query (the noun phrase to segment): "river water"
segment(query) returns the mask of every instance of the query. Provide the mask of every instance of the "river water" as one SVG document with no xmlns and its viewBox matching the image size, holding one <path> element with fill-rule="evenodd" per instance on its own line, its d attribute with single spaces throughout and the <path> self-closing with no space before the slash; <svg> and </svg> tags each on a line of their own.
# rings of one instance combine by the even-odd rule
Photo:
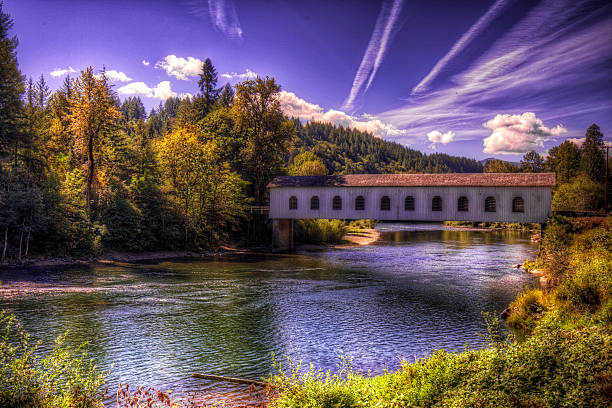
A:
<svg viewBox="0 0 612 408">
<path fill-rule="evenodd" d="M 537 284 L 533 276 L 509 267 L 535 255 L 536 247 L 530 242 L 528 233 L 513 231 L 464 231 L 450 230 L 438 224 L 428 225 L 381 224 L 377 228 L 382 232 L 379 241 L 371 246 L 286 255 L 254 256 L 225 260 L 170 262 L 125 267 L 111 266 L 75 267 L 58 271 L 0 272 L 0 307 L 16 314 L 30 333 L 46 345 L 65 330 L 69 330 L 68 343 L 76 345 L 88 341 L 91 356 L 95 357 L 102 369 L 110 371 L 109 383 L 112 389 L 120 382 L 135 385 L 152 385 L 172 390 L 178 395 L 196 391 L 215 396 L 243 391 L 245 387 L 189 378 L 191 373 L 196 372 L 258 379 L 271 373 L 272 355 L 312 364 L 317 368 L 335 370 L 342 356 L 353 357 L 353 369 L 374 374 L 398 367 L 402 358 L 412 361 L 439 349 L 462 351 L 467 343 L 472 348 L 481 347 L 486 326 L 482 317 L 482 311 L 501 312 L 525 286 Z"/>
</svg>

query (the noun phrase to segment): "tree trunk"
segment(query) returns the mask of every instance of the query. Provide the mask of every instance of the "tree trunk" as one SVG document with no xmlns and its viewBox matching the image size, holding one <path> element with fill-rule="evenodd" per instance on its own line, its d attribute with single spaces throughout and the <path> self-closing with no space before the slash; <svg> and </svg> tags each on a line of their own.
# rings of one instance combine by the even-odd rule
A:
<svg viewBox="0 0 612 408">
<path fill-rule="evenodd" d="M 26 240 L 26 247 L 25 256 L 26 260 L 28 258 L 29 250 L 29 243 L 31 232 L 31 227 L 28 227 L 28 232 Z"/>
<path fill-rule="evenodd" d="M 19 248 L 18 257 L 19 262 L 23 261 L 22 260 L 22 245 L 23 241 L 24 229 L 25 220 L 23 221 L 22 222 L 22 226 L 20 234 Z"/>
<path fill-rule="evenodd" d="M 90 134 L 88 142 L 88 158 L 89 162 L 88 167 L 88 172 L 86 192 L 87 208 L 89 218 L 91 219 L 92 211 L 92 188 L 93 184 L 95 167 L 93 151 L 93 136 Z"/>
<path fill-rule="evenodd" d="M 5 229 L 4 240 L 4 245 L 2 257 L 2 263 L 4 263 L 6 258 L 6 254 L 8 242 L 8 231 L 9 229 L 8 224 Z"/>
</svg>

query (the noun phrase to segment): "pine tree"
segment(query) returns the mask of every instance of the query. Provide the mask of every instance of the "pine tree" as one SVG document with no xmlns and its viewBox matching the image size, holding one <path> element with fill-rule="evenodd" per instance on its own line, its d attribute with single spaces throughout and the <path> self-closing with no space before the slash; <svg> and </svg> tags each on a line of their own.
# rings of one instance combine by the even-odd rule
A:
<svg viewBox="0 0 612 408">
<path fill-rule="evenodd" d="M 201 92 L 196 99 L 196 104 L 200 115 L 200 119 L 204 118 L 212 109 L 219 97 L 220 89 L 216 89 L 218 78 L 217 73 L 209 57 L 202 63 L 202 70 L 198 84 Z"/>
<path fill-rule="evenodd" d="M 544 160 L 541 155 L 540 155 L 534 150 L 526 153 L 523 157 L 520 163 L 520 168 L 521 172 L 528 173 L 537 173 L 545 171 L 545 165 Z"/>
<path fill-rule="evenodd" d="M 605 165 L 603 136 L 598 125 L 594 124 L 587 129 L 585 140 L 581 148 L 581 164 L 580 162 L 581 171 L 593 181 L 598 183 L 602 182 L 605 172 Z"/>
<path fill-rule="evenodd" d="M 20 140 L 19 121 L 23 113 L 23 108 L 21 98 L 24 91 L 24 78 L 18 67 L 16 52 L 18 41 L 15 36 L 10 37 L 9 32 L 13 26 L 13 22 L 9 15 L 3 12 L 3 3 L 0 1 L 0 156 L 6 155 L 10 153 L 14 153 Z"/>
<path fill-rule="evenodd" d="M 232 86 L 228 83 L 226 83 L 226 84 L 223 88 L 221 93 L 217 101 L 217 106 L 220 107 L 228 107 L 228 108 L 232 106 L 235 92 L 234 91 Z"/>
</svg>

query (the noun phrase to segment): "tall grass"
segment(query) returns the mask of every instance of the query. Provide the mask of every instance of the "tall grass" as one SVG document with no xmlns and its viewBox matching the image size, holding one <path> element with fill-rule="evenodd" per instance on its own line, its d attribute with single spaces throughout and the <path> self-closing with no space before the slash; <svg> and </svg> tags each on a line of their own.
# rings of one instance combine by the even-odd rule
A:
<svg viewBox="0 0 612 408">
<path fill-rule="evenodd" d="M 342 238 L 346 233 L 348 229 L 344 221 L 335 219 L 305 219 L 301 220 L 298 220 L 295 225 L 295 237 L 298 242 L 301 242 L 314 244 L 337 243 L 341 242 Z"/>
</svg>

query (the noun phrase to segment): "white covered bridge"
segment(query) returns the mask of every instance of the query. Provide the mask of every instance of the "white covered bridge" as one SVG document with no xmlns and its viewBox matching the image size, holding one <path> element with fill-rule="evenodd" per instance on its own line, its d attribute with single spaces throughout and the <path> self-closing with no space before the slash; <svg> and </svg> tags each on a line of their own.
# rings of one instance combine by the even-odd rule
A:
<svg viewBox="0 0 612 408">
<path fill-rule="evenodd" d="M 273 219 L 275 245 L 282 248 L 292 246 L 293 236 L 292 219 L 370 219 L 390 221 L 465 221 L 488 222 L 520 222 L 543 223 L 552 215 L 551 206 L 552 190 L 555 185 L 555 173 L 452 173 L 448 174 L 374 174 L 327 176 L 283 176 L 275 178 L 268 186 L 270 190 L 270 207 L 269 218 Z"/>
</svg>

